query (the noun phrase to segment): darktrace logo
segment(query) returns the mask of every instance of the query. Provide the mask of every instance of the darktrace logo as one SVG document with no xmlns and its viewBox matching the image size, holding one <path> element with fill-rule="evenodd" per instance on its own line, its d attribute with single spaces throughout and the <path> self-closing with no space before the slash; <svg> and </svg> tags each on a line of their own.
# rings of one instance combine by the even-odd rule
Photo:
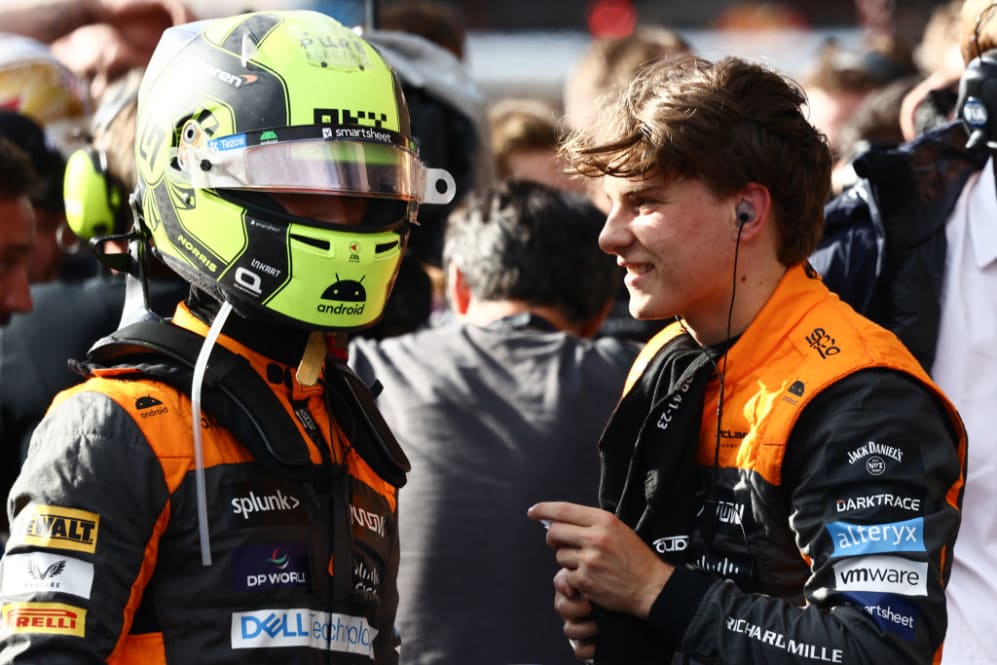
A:
<svg viewBox="0 0 997 665">
<path fill-rule="evenodd" d="M 135 407 L 139 412 L 139 417 L 144 418 L 151 417 L 168 413 L 168 408 L 162 404 L 162 402 L 155 398 L 147 395 L 137 399 L 135 403 Z"/>
<path fill-rule="evenodd" d="M 367 297 L 366 290 L 362 283 L 365 275 L 358 280 L 343 279 L 336 273 L 336 281 L 323 292 L 321 299 L 338 302 L 334 305 L 321 303 L 317 306 L 318 312 L 338 315 L 359 316 L 363 315 Z"/>
</svg>

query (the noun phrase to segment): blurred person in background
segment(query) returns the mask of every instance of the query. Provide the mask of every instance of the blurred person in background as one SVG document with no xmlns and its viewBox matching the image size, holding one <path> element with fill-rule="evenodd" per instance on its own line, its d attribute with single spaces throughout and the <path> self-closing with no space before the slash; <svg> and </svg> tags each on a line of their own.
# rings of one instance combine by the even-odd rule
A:
<svg viewBox="0 0 997 665">
<path fill-rule="evenodd" d="M 640 66 L 662 58 L 672 58 L 691 54 L 692 46 L 678 31 L 663 26 L 643 25 L 636 28 L 632 34 L 622 37 L 598 37 L 593 40 L 573 65 L 566 79 L 563 94 L 564 117 L 569 129 L 582 129 L 594 120 L 598 99 L 605 95 L 614 93 L 618 88 L 627 84 L 633 74 Z"/>
<path fill-rule="evenodd" d="M 30 200 L 42 186 L 34 172 L 30 157 L 16 144 L 0 135 L 0 327 L 7 325 L 13 314 L 27 312 L 32 308 L 28 276 L 28 261 L 35 242 L 35 214 Z"/>
<path fill-rule="evenodd" d="M 992 640 L 997 631 L 997 518 L 993 507 L 997 504 L 997 441 L 992 424 L 993 407 L 997 402 L 997 357 L 994 352 L 994 332 L 997 328 L 997 237 L 994 222 L 997 217 L 994 152 L 997 147 L 997 97 L 997 2 L 966 0 L 961 11 L 960 45 L 965 67 L 954 122 L 928 131 L 895 150 L 869 152 L 854 162 L 860 181 L 831 202 L 826 209 L 827 226 L 821 244 L 811 261 L 829 287 L 862 313 L 895 333 L 957 406 L 965 422 L 970 439 L 961 528 L 953 553 L 952 573 L 948 589 L 948 631 L 941 662 L 962 665 L 996 662 Z"/>
<path fill-rule="evenodd" d="M 465 57 L 466 38 L 466 28 L 463 19 L 455 6 L 441 2 L 426 0 L 405 0 L 393 2 L 382 0 L 378 4 L 379 17 L 377 29 L 389 31 L 400 31 L 418 35 L 440 46 L 453 54 L 458 60 L 463 61 Z"/>
<path fill-rule="evenodd" d="M 63 198 L 63 178 L 65 170 L 65 158 L 50 141 L 43 127 L 29 117 L 17 112 L 0 110 L 0 135 L 14 142 L 31 157 L 35 174 L 42 180 L 42 186 L 32 200 L 36 218 L 36 242 L 29 261 L 29 280 L 33 283 L 49 282 L 59 279 L 71 281 L 85 278 L 97 271 L 97 262 L 89 252 L 79 252 L 79 243 L 67 223 Z"/>
<path fill-rule="evenodd" d="M 491 186 L 496 178 L 491 145 L 486 96 L 454 49 L 464 42 L 464 27 L 459 14 L 447 6 L 436 3 L 421 3 L 409 10 L 407 3 L 400 3 L 395 11 L 392 4 L 382 7 L 382 27 L 364 30 L 364 38 L 377 47 L 398 75 L 410 112 L 412 133 L 420 148 L 420 156 L 428 166 L 444 169 L 454 176 L 457 193 L 450 205 L 420 207 L 417 227 L 411 235 L 400 269 L 400 276 L 378 324 L 354 332 L 350 336 L 381 339 L 430 326 L 447 315 L 443 290 L 442 255 L 443 231 L 446 217 L 470 192 Z"/>
<path fill-rule="evenodd" d="M 88 95 L 95 103 L 99 102 L 110 83 L 132 68 L 146 66 L 162 32 L 167 28 L 194 20 L 194 15 L 183 0 L 7 0 L 0 5 L 0 30 L 29 37 L 51 46 L 52 54 L 85 83 Z"/>
<path fill-rule="evenodd" d="M 524 180 L 546 184 L 551 187 L 583 192 L 585 182 L 579 178 L 572 178 L 567 172 L 567 163 L 559 152 L 562 131 L 557 112 L 551 105 L 539 99 L 521 98 L 504 98 L 492 103 L 489 109 L 493 153 L 496 161 L 496 173 L 499 179 Z"/>
<path fill-rule="evenodd" d="M 869 150 L 883 150 L 897 147 L 905 141 L 898 110 L 902 102 L 921 79 L 915 75 L 901 78 L 869 92 L 859 103 L 838 129 L 838 144 L 840 153 L 835 162 L 832 174 L 832 195 L 840 194 L 845 188 L 855 183 L 857 179 L 852 163 L 855 158 Z"/>
<path fill-rule="evenodd" d="M 491 190 L 474 192 L 447 220 L 444 249 L 447 291 L 456 322 L 382 341 L 354 340 L 350 346 L 350 364 L 365 382 L 382 384 L 376 403 L 413 464 L 399 504 L 401 551 L 398 625 L 402 635 L 401 663 L 415 665 L 543 663 L 569 665 L 575 661 L 549 608 L 549 580 L 556 570 L 534 525 L 522 519 L 522 509 L 552 491 L 578 501 L 593 501 L 598 474 L 597 436 L 612 410 L 637 347 L 609 338 L 590 340 L 606 316 L 619 274 L 613 258 L 599 250 L 597 240 L 604 216 L 582 196 L 533 182 L 504 181 Z"/>
<path fill-rule="evenodd" d="M 900 110 L 900 123 L 905 141 L 910 141 L 925 131 L 950 123 L 953 118 L 958 94 L 958 84 L 965 67 L 960 45 L 962 0 L 951 0 L 934 8 L 921 38 L 913 53 L 914 60 L 923 79 L 902 99 Z"/>
<path fill-rule="evenodd" d="M 69 361 L 83 359 L 93 342 L 117 329 L 123 320 L 131 320 L 140 314 L 134 311 L 125 312 L 127 285 L 125 273 L 103 269 L 87 279 L 63 279 L 31 285 L 32 311 L 14 316 L 7 327 L 0 329 L 0 495 L 6 496 L 23 462 L 33 430 L 58 392 L 82 381 L 82 377 L 70 368 Z M 127 234 L 134 229 L 128 197 L 135 188 L 134 133 L 138 79 L 115 83 L 95 115 L 93 142 L 70 156 L 71 166 L 63 181 L 61 175 L 57 193 L 61 204 L 64 198 L 69 207 L 69 220 L 62 219 L 81 234 L 81 244 L 97 236 L 115 235 L 118 239 L 101 241 L 100 248 L 127 257 Z M 155 259 L 148 282 L 149 308 L 159 316 L 168 316 L 188 291 L 186 283 Z M 137 292 L 128 303 L 133 310 L 147 306 Z M 91 247 L 81 247 L 78 253 L 96 261 Z M 0 515 L 0 533 L 8 529 L 5 510 Z"/>
<path fill-rule="evenodd" d="M 898 79 L 916 73 L 910 48 L 900 40 L 889 36 L 879 36 L 872 39 L 859 50 L 847 49 L 834 39 L 828 39 L 822 46 L 815 60 L 801 78 L 801 83 L 806 93 L 809 121 L 827 136 L 829 146 L 835 159 L 847 158 L 840 139 L 840 130 L 869 94 Z"/>
</svg>

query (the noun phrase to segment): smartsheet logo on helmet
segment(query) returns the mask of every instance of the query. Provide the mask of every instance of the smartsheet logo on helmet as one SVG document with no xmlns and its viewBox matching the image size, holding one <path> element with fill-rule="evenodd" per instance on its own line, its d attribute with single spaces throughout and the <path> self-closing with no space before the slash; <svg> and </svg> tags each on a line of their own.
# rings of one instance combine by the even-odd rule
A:
<svg viewBox="0 0 997 665">
<path fill-rule="evenodd" d="M 306 609 L 265 609 L 256 611 L 233 613 L 231 627 L 231 645 L 233 649 L 247 649 L 293 647 L 308 647 L 321 650 L 357 654 L 373 658 L 373 642 L 379 631 L 370 626 L 366 618 Z"/>
</svg>

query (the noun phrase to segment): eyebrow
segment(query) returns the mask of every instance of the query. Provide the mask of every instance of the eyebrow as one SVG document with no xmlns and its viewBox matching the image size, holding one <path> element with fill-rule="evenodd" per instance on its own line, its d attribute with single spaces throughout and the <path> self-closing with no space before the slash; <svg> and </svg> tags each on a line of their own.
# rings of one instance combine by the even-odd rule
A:
<svg viewBox="0 0 997 665">
<path fill-rule="evenodd" d="M 635 187 L 622 191 L 619 195 L 621 200 L 629 201 L 637 198 L 651 195 L 660 196 L 662 187 L 658 186 L 647 186 L 645 187 Z"/>
</svg>

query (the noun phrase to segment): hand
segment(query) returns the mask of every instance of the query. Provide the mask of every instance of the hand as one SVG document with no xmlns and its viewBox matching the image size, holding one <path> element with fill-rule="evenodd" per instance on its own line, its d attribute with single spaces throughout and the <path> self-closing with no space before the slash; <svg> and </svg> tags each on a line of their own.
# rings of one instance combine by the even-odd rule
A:
<svg viewBox="0 0 997 665">
<path fill-rule="evenodd" d="M 547 544 L 556 550 L 556 560 L 565 569 L 558 574 L 562 580 L 563 589 L 575 591 L 606 610 L 625 612 L 640 618 L 646 618 L 653 603 L 671 574 L 673 567 L 663 561 L 627 526 L 611 513 L 597 508 L 562 502 L 544 502 L 532 506 L 527 513 L 529 518 L 552 521 L 547 533 Z"/>
<path fill-rule="evenodd" d="M 592 607 L 588 600 L 567 582 L 568 569 L 561 569 L 554 578 L 555 596 L 555 611 L 562 617 L 564 624 L 564 633 L 571 645 L 575 656 L 580 660 L 588 660 L 594 658 L 596 638 L 598 631 L 596 623 L 592 618 Z"/>
<path fill-rule="evenodd" d="M 182 0 L 91 0 L 90 5 L 90 12 L 98 22 L 107 22 L 115 24 L 127 23 L 138 20 L 160 19 L 164 14 L 170 25 L 178 25 L 196 19 L 193 13 Z"/>
<path fill-rule="evenodd" d="M 99 101 L 110 82 L 130 69 L 146 66 L 163 31 L 169 27 L 193 20 L 194 14 L 179 0 L 96 0 L 89 5 L 90 22 L 53 41 L 51 45 L 53 54 L 73 70 L 76 75 L 88 82 L 92 99 Z"/>
</svg>

